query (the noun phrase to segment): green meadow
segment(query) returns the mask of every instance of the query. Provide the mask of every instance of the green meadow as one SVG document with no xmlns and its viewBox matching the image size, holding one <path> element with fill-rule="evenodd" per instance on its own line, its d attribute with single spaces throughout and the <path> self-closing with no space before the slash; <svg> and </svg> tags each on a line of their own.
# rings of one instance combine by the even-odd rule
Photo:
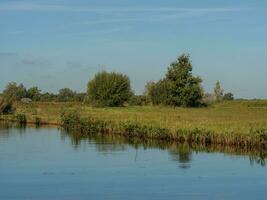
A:
<svg viewBox="0 0 267 200">
<path fill-rule="evenodd" d="M 126 122 L 136 122 L 141 124 L 167 128 L 172 132 L 174 132 L 180 129 L 186 130 L 203 129 L 221 134 L 227 133 L 238 134 L 249 134 L 252 129 L 267 129 L 267 100 L 236 100 L 234 101 L 226 101 L 209 105 L 208 107 L 198 108 L 187 108 L 158 106 L 136 106 L 114 107 L 98 108 L 89 106 L 85 104 L 72 102 L 64 103 L 42 102 L 22 103 L 20 102 L 15 104 L 16 109 L 15 114 L 25 114 L 28 123 L 35 123 L 36 119 L 40 119 L 41 123 L 60 125 L 62 112 L 74 111 L 78 112 L 80 117 L 113 122 L 115 123 Z M 12 119 L 13 115 L 2 116 L 2 119 Z"/>
</svg>

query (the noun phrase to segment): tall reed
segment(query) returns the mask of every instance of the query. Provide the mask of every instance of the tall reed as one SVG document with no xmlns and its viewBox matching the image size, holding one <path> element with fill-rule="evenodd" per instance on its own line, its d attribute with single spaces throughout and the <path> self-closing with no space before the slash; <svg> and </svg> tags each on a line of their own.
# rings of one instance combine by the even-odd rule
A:
<svg viewBox="0 0 267 200">
<path fill-rule="evenodd" d="M 116 123 L 109 121 L 101 120 L 90 117 L 86 118 L 80 116 L 79 112 L 72 111 L 70 112 L 65 112 L 61 114 L 62 127 L 68 131 L 74 132 L 78 132 L 82 134 L 89 134 L 106 133 L 113 134 L 122 135 L 129 138 L 152 139 L 156 139 L 170 141 L 176 141 L 180 143 L 201 144 L 209 145 L 214 144 L 228 146 L 245 147 L 250 148 L 255 147 L 265 149 L 267 149 L 267 131 L 264 129 L 257 129 L 255 128 L 250 130 L 250 133 L 244 134 L 240 134 L 231 132 L 222 134 L 213 132 L 209 130 L 196 128 L 194 129 L 179 129 L 173 133 L 170 129 L 164 127 L 153 125 L 143 124 L 139 122 L 133 121 L 129 121 Z"/>
</svg>

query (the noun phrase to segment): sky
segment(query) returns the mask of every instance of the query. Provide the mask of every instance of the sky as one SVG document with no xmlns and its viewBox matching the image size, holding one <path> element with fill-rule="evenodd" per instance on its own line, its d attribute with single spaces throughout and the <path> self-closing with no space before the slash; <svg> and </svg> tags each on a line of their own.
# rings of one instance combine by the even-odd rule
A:
<svg viewBox="0 0 267 200">
<path fill-rule="evenodd" d="M 234 93 L 236 98 L 267 98 L 267 0 L 256 1 L 252 0 L 136 0 L 6 0 L 0 0 L 0 90 L 3 90 L 6 84 L 11 81 L 22 83 L 27 87 L 38 86 L 42 91 L 56 92 L 61 88 L 69 87 L 80 92 L 85 91 L 87 82 L 99 71 L 104 70 L 125 73 L 130 77 L 133 89 L 137 94 L 141 94 L 147 81 L 156 81 L 163 78 L 170 63 L 183 53 L 190 54 L 193 66 L 193 74 L 202 77 L 204 90 L 211 93 L 218 79 L 225 91 Z"/>
</svg>

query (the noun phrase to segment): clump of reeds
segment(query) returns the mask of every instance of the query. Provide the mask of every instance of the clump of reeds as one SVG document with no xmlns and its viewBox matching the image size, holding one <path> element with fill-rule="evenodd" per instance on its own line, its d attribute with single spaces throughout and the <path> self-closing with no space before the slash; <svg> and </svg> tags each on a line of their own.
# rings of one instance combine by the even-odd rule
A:
<svg viewBox="0 0 267 200">
<path fill-rule="evenodd" d="M 72 112 L 62 113 L 61 117 L 62 123 L 63 128 L 67 130 L 67 131 L 78 132 L 82 134 L 88 134 L 109 133 L 126 136 L 126 137 L 131 138 L 150 139 L 171 140 L 176 141 L 180 143 L 200 144 L 209 145 L 214 144 L 228 146 L 233 146 L 250 148 L 255 147 L 260 148 L 267 149 L 267 131 L 264 129 L 251 129 L 249 133 L 239 134 L 231 132 L 227 133 L 217 133 L 209 130 L 196 128 L 194 129 L 179 129 L 174 133 L 169 129 L 161 126 L 144 124 L 134 121 L 129 121 L 116 123 L 92 118 L 93 117 L 86 118 L 82 118 L 79 113 L 75 111 L 70 111 Z"/>
<path fill-rule="evenodd" d="M 35 121 L 34 122 L 37 127 L 40 126 L 42 122 L 40 117 L 36 116 L 35 119 Z"/>
<path fill-rule="evenodd" d="M 78 112 L 76 111 L 71 111 L 69 112 L 63 112 L 61 115 L 62 127 L 67 130 L 69 131 L 76 132 L 91 134 L 94 133 L 102 133 L 107 131 L 108 129 L 108 123 L 102 120 L 98 120 L 91 118 L 86 118 L 88 119 L 81 118 Z"/>
<path fill-rule="evenodd" d="M 158 126 L 144 125 L 140 123 L 136 122 L 129 121 L 127 122 L 123 122 L 119 123 L 119 132 L 129 137 L 149 138 L 167 139 L 171 139 L 172 136 L 170 130 L 166 128 L 163 128 Z"/>
<path fill-rule="evenodd" d="M 27 118 L 25 114 L 23 113 L 19 113 L 15 115 L 16 122 L 18 122 L 20 124 L 26 124 L 27 122 Z"/>
</svg>

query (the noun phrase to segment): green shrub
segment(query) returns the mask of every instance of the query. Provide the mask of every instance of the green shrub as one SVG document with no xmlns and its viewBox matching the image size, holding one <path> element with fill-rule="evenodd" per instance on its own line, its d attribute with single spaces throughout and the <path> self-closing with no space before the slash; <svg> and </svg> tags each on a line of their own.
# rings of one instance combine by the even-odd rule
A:
<svg viewBox="0 0 267 200">
<path fill-rule="evenodd" d="M 135 95 L 131 97 L 129 101 L 129 105 L 135 106 L 139 106 L 148 105 L 150 102 L 148 98 L 149 97 L 147 97 L 143 95 Z"/>
<path fill-rule="evenodd" d="M 170 103 L 170 89 L 169 91 L 170 86 L 169 82 L 167 80 L 163 79 L 155 83 L 154 82 L 150 82 L 148 88 L 148 93 L 151 100 L 154 105 L 160 105 L 158 104 L 169 105 Z"/>
<path fill-rule="evenodd" d="M 93 79 L 88 83 L 87 91 L 90 102 L 94 105 L 99 106 L 122 106 L 125 102 L 129 100 L 132 95 L 131 87 L 129 78 L 125 75 L 119 73 L 111 72 L 111 73 L 103 71 L 104 72 L 97 73 Z"/>
</svg>

